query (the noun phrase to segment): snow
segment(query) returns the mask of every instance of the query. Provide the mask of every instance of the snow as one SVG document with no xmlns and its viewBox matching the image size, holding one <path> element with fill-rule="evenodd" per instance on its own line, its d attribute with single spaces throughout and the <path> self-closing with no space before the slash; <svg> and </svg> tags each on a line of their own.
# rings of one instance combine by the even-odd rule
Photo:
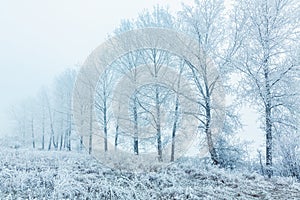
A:
<svg viewBox="0 0 300 200">
<path fill-rule="evenodd" d="M 221 169 L 205 164 L 202 160 L 193 158 L 185 159 L 180 159 L 178 162 L 158 170 L 147 171 L 138 173 L 134 171 L 129 172 L 116 169 L 111 169 L 103 165 L 98 161 L 85 153 L 50 151 L 37 151 L 22 149 L 16 149 L 2 148 L 0 152 L 0 199 L 300 199 L 300 184 L 293 179 L 287 178 L 275 177 L 271 179 L 266 179 L 259 174 L 247 172 L 246 170 L 240 172 Z"/>
</svg>

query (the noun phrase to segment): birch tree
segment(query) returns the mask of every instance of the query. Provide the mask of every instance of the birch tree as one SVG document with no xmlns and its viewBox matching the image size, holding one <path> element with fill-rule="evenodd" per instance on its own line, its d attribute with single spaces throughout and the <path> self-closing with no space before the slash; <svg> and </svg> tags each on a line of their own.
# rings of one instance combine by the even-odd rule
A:
<svg viewBox="0 0 300 200">
<path fill-rule="evenodd" d="M 294 49 L 299 43 L 299 2 L 291 0 L 253 0 L 249 1 L 239 1 L 237 8 L 242 10 L 243 15 L 246 19 L 244 28 L 245 36 L 242 46 L 236 58 L 236 68 L 243 73 L 242 83 L 244 92 L 243 98 L 248 100 L 261 114 L 261 120 L 266 139 L 266 171 L 269 178 L 273 173 L 272 167 L 273 163 L 273 146 L 274 134 L 278 133 L 282 130 L 291 128 L 294 124 L 291 124 L 295 109 L 293 103 L 295 100 L 295 91 L 291 86 L 295 79 L 295 71 L 299 70 L 299 63 L 295 63 Z"/>
<path fill-rule="evenodd" d="M 47 104 L 46 97 L 46 93 L 45 95 L 46 89 L 42 87 L 38 93 L 37 98 L 39 110 L 39 115 L 40 121 L 39 119 L 40 124 L 41 138 L 41 149 L 44 150 L 45 150 L 45 143 L 46 127 L 46 118 L 47 114 L 46 113 Z"/>
<path fill-rule="evenodd" d="M 112 90 L 114 77 L 111 71 L 107 70 L 102 74 L 102 75 L 99 80 L 98 85 L 96 89 L 95 104 L 95 108 L 98 115 L 99 122 L 103 130 L 104 144 L 104 152 L 108 151 L 108 133 L 109 123 L 112 116 L 111 117 L 110 107 L 112 99 Z"/>
<path fill-rule="evenodd" d="M 138 18 L 136 23 L 138 28 L 155 27 L 170 28 L 174 29 L 176 24 L 174 22 L 174 18 L 167 9 L 157 6 L 155 6 L 152 12 L 146 11 L 140 14 Z M 155 111 L 152 115 L 155 123 L 156 134 L 157 146 L 158 160 L 163 162 L 163 155 L 162 134 L 162 113 L 161 109 L 164 102 L 168 95 L 168 90 L 164 91 L 165 92 L 161 91 L 162 87 L 160 87 L 158 82 L 154 83 L 155 91 Z M 158 49 L 152 49 L 143 51 L 142 56 L 144 62 L 147 66 L 150 73 L 154 80 L 158 80 L 158 78 L 162 72 L 161 67 L 170 65 L 170 59 L 171 55 L 167 52 L 162 51 Z M 179 103 L 176 104 L 179 106 Z M 175 138 L 175 131 L 174 136 Z M 175 148 L 175 146 L 172 147 Z"/>
<path fill-rule="evenodd" d="M 180 22 L 182 22 L 181 27 L 182 30 L 197 40 L 199 53 L 197 56 L 198 58 L 199 66 L 196 66 L 191 63 L 187 62 L 186 63 L 190 69 L 190 76 L 196 86 L 195 90 L 198 94 L 198 99 L 191 100 L 198 104 L 199 110 L 198 112 L 192 113 L 199 121 L 199 127 L 205 134 L 207 145 L 213 164 L 219 164 L 218 156 L 212 132 L 212 126 L 217 122 L 212 119 L 218 115 L 216 102 L 212 102 L 212 97 L 221 91 L 216 88 L 220 85 L 221 78 L 217 73 L 211 70 L 212 60 L 215 60 L 220 53 L 219 49 L 223 49 L 222 44 L 224 44 L 225 38 L 223 27 L 224 7 L 222 0 L 215 0 L 211 1 L 207 0 L 203 0 L 195 2 L 193 6 L 183 5 L 183 10 L 179 14 Z M 217 66 L 220 68 L 223 66 Z"/>
<path fill-rule="evenodd" d="M 139 58 L 140 53 L 138 52 L 129 52 L 121 58 L 115 63 L 116 69 L 115 71 L 122 75 L 123 75 L 127 76 L 135 85 L 137 82 L 137 67 L 140 63 Z M 133 127 L 133 128 L 128 129 L 133 131 L 133 151 L 135 155 L 139 155 L 139 129 L 138 108 L 138 100 L 136 96 L 136 92 L 137 91 L 133 92 L 133 96 L 131 97 L 133 104 L 131 108 L 132 115 L 131 116 L 132 118 L 131 123 Z M 127 31 L 134 30 L 135 26 L 133 22 L 129 20 L 123 20 L 120 26 L 115 30 L 115 34 L 117 35 Z M 116 133 L 115 138 L 115 142 L 118 141 L 119 133 L 120 135 L 119 130 L 118 123 L 116 123 Z M 117 119 L 119 123 L 119 121 L 122 117 L 123 116 L 117 116 Z M 129 102 L 124 102 L 127 103 Z"/>
<path fill-rule="evenodd" d="M 53 97 L 55 102 L 54 111 L 56 114 L 56 127 L 57 131 L 56 132 L 60 135 L 56 138 L 59 139 L 59 148 L 61 151 L 64 147 L 64 149 L 71 150 L 71 144 L 72 122 L 72 94 L 75 81 L 76 74 L 75 70 L 69 69 L 67 69 L 61 74 L 56 78 L 54 85 L 55 85 L 54 89 L 54 93 Z"/>
</svg>

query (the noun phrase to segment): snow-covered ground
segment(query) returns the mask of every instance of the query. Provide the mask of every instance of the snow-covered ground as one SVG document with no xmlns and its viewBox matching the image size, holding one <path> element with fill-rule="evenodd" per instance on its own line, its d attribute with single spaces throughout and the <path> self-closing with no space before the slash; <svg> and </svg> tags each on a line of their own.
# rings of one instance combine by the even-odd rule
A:
<svg viewBox="0 0 300 200">
<path fill-rule="evenodd" d="M 227 170 L 220 169 L 206 165 L 195 159 L 183 159 L 179 162 L 159 170 L 154 169 L 151 171 L 141 173 L 129 172 L 109 168 L 104 166 L 90 156 L 84 153 L 64 152 L 56 152 L 8 149 L 1 148 L 0 151 L 0 199 L 300 199 L 300 184 L 292 179 L 274 177 L 270 180 L 266 180 L 260 175 L 247 172 L 234 172 Z"/>
</svg>

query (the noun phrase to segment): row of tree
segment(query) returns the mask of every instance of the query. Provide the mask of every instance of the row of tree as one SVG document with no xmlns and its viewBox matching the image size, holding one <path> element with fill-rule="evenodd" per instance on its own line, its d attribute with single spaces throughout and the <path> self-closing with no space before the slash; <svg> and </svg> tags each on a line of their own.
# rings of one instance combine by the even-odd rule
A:
<svg viewBox="0 0 300 200">
<path fill-rule="evenodd" d="M 133 20 L 124 20 L 113 35 L 119 35 L 127 31 L 150 27 L 168 28 L 185 34 L 197 41 L 199 52 L 197 66 L 181 55 L 174 55 L 164 50 L 153 48 L 130 52 L 115 61 L 99 78 L 94 99 L 96 118 L 90 117 L 90 125 L 99 124 L 102 130 L 88 132 L 88 149 L 91 154 L 94 147 L 93 136 L 103 137 L 103 151 L 126 149 L 137 155 L 155 149 L 158 160 L 174 160 L 182 148 L 176 145 L 183 139 L 175 137 L 184 133 L 187 126 L 182 119 L 197 120 L 197 140 L 205 141 L 213 164 L 232 167 L 242 160 L 241 153 L 244 149 L 238 144 L 233 145 L 234 135 L 239 130 L 239 120 L 236 110 L 246 103 L 257 110 L 266 142 L 265 149 L 265 165 L 261 165 L 262 172 L 270 178 L 274 172 L 283 175 L 289 175 L 300 178 L 299 136 L 299 79 L 300 43 L 299 2 L 291 0 L 243 0 L 225 6 L 223 0 L 200 0 L 191 5 L 183 5 L 176 15 L 170 13 L 167 9 L 157 6 L 151 11 L 146 10 Z M 24 141 L 30 139 L 33 148 L 37 147 L 37 140 L 41 145 L 44 150 L 46 140 L 49 148 L 71 150 L 72 137 L 77 138 L 73 132 L 72 95 L 76 74 L 74 70 L 68 70 L 57 78 L 51 94 L 43 89 L 36 99 L 29 100 L 18 107 L 14 113 L 18 130 Z M 114 103 L 116 99 L 116 90 L 120 81 L 135 84 L 146 73 L 153 77 L 158 77 L 165 73 L 165 65 L 176 71 L 177 77 L 173 88 L 156 82 L 142 87 L 130 94 L 125 92 L 127 102 L 117 101 L 128 105 L 129 118 L 122 117 L 122 107 Z M 220 111 L 221 103 L 215 99 L 223 93 L 234 98 L 232 105 L 227 105 L 224 115 Z M 185 79 L 190 84 L 188 93 L 180 88 Z M 224 121 L 224 125 L 215 136 L 213 132 Z M 194 110 L 189 110 L 183 102 L 193 104 Z M 212 60 L 219 73 L 211 71 Z M 81 145 L 85 138 L 77 139 Z M 121 125 L 127 124 L 126 131 Z M 145 66 L 141 72 L 140 66 Z M 167 143 L 170 147 L 164 148 Z"/>
<path fill-rule="evenodd" d="M 13 107 L 11 114 L 15 122 L 15 130 L 20 138 L 20 145 L 30 145 L 34 148 L 38 148 L 43 150 L 47 149 L 50 150 L 53 148 L 57 150 L 68 149 L 66 150 L 71 150 L 71 144 L 73 128 L 72 111 L 72 96 L 73 88 L 76 76 L 76 71 L 69 69 L 60 75 L 55 79 L 53 88 L 50 89 L 45 87 L 41 88 L 36 97 L 25 100 L 20 105 Z"/>
</svg>

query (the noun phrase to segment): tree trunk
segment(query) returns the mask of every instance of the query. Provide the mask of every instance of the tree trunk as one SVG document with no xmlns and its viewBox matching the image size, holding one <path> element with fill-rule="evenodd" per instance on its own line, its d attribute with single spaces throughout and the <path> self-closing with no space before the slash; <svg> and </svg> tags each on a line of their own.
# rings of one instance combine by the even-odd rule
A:
<svg viewBox="0 0 300 200">
<path fill-rule="evenodd" d="M 72 117 L 73 116 L 69 115 L 69 128 L 67 138 L 67 147 L 68 151 L 71 151 L 71 140 L 72 126 Z"/>
<path fill-rule="evenodd" d="M 139 154 L 139 150 L 138 137 L 138 120 L 137 105 L 137 98 L 135 95 L 134 100 L 134 105 L 133 109 L 134 115 L 134 154 L 137 155 Z"/>
<path fill-rule="evenodd" d="M 63 139 L 64 136 L 63 131 L 60 136 L 60 143 L 59 150 L 62 150 L 64 138 Z"/>
<path fill-rule="evenodd" d="M 52 132 L 49 139 L 48 150 L 51 150 L 52 138 Z"/>
<path fill-rule="evenodd" d="M 49 141 L 48 150 L 51 150 L 51 144 L 53 144 L 54 148 L 57 149 L 57 144 L 55 142 L 54 130 L 53 125 L 53 121 L 50 105 L 48 98 L 47 101 L 48 111 L 50 123 L 50 130 L 51 132 Z"/>
<path fill-rule="evenodd" d="M 92 152 L 92 147 L 93 131 L 93 104 L 91 101 L 90 110 L 90 124 L 88 125 L 90 125 L 89 129 L 90 127 L 89 140 L 89 154 L 93 153 Z"/>
<path fill-rule="evenodd" d="M 32 143 L 34 150 L 35 148 L 35 141 L 34 128 L 34 122 L 33 117 L 31 121 L 31 125 L 32 139 Z"/>
<path fill-rule="evenodd" d="M 54 148 L 57 149 L 57 144 L 55 142 L 54 131 L 52 121 L 50 124 L 50 129 L 51 131 L 49 143 L 48 150 L 51 150 L 51 146 L 53 143 Z"/>
<path fill-rule="evenodd" d="M 183 69 L 183 66 L 181 66 L 180 69 L 180 75 L 178 79 L 177 85 L 177 89 L 175 105 L 174 118 L 174 120 L 172 132 L 172 139 L 171 156 L 171 160 L 169 161 L 173 162 L 175 159 L 175 142 L 176 136 L 177 126 L 179 115 L 179 95 L 180 85 L 181 77 Z"/>
<path fill-rule="evenodd" d="M 103 126 L 104 131 L 103 129 L 104 133 L 104 149 L 106 153 L 108 150 L 108 140 L 107 136 L 108 138 L 107 121 L 107 105 L 106 100 L 104 100 L 103 111 L 103 122 L 104 128 Z M 104 96 L 105 98 L 107 97 L 105 96 Z M 105 93 L 104 95 L 106 95 Z"/>
<path fill-rule="evenodd" d="M 171 162 L 175 161 L 174 160 L 175 154 L 175 142 L 176 134 L 177 126 L 179 112 L 178 114 L 179 105 L 179 102 L 178 93 L 176 97 L 175 110 L 175 114 L 174 118 L 175 118 L 174 120 L 172 134 L 172 140 L 171 155 Z"/>
<path fill-rule="evenodd" d="M 83 136 L 80 136 L 80 151 L 84 150 L 83 149 Z"/>
<path fill-rule="evenodd" d="M 211 129 L 211 112 L 210 97 L 208 92 L 209 92 L 208 88 L 206 88 L 207 95 L 206 100 L 206 117 L 205 132 L 207 140 L 208 148 L 209 152 L 211 156 L 212 161 L 214 165 L 218 165 L 219 164 L 218 157 L 213 141 Z"/>
<path fill-rule="evenodd" d="M 43 111 L 42 126 L 42 150 L 46 149 L 45 148 L 45 118 L 44 109 Z"/>
<path fill-rule="evenodd" d="M 61 125 L 60 130 L 60 137 L 59 150 L 62 150 L 64 139 L 65 134 L 63 130 L 63 119 L 61 119 L 61 122 L 60 127 Z"/>
<path fill-rule="evenodd" d="M 161 118 L 159 97 L 159 89 L 157 84 L 156 87 L 156 116 L 157 120 L 156 123 L 157 139 L 157 147 L 158 155 L 158 159 L 160 162 L 163 161 L 162 154 L 162 149 L 161 132 L 161 121 L 160 117 Z"/>
<path fill-rule="evenodd" d="M 272 174 L 273 176 L 272 163 L 272 142 L 273 144 L 272 137 L 272 131 L 271 112 L 271 94 L 269 80 L 269 70 L 267 64 L 268 60 L 266 59 L 265 58 L 264 65 L 265 65 L 264 68 L 265 86 L 266 90 L 265 117 L 266 135 L 266 167 L 267 165 L 266 172 L 268 177 L 271 178 Z"/>
<path fill-rule="evenodd" d="M 115 142 L 114 147 L 115 145 L 115 150 L 117 150 L 118 143 L 119 129 L 119 123 L 117 118 L 117 122 L 115 130 Z"/>
</svg>

